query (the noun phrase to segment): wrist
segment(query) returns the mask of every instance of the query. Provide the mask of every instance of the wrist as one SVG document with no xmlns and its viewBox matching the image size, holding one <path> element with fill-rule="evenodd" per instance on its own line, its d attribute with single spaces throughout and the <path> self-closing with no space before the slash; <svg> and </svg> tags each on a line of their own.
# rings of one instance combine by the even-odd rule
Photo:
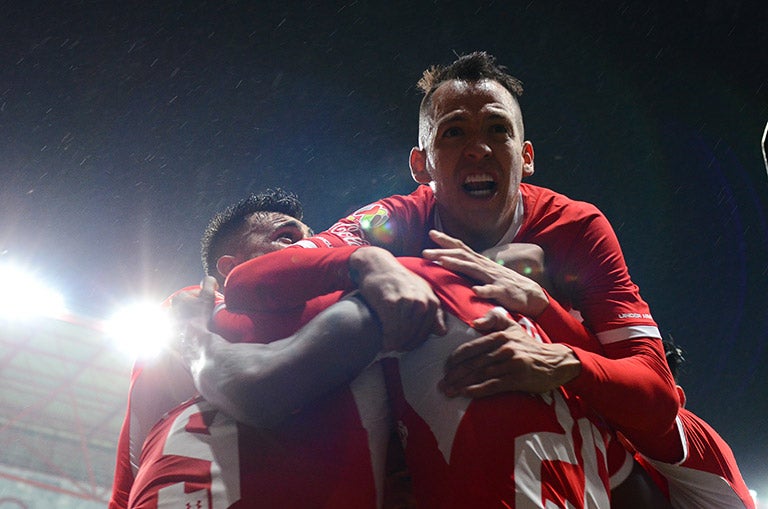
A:
<svg viewBox="0 0 768 509">
<path fill-rule="evenodd" d="M 394 259 L 393 255 L 384 249 L 373 246 L 366 246 L 356 250 L 349 256 L 348 263 L 348 274 L 351 281 L 357 286 L 368 275 L 374 272 L 383 270 Z"/>
<path fill-rule="evenodd" d="M 560 358 L 557 364 L 557 376 L 561 386 L 577 378 L 581 373 L 582 367 L 580 359 L 570 347 L 564 344 L 553 344 L 553 346 L 560 350 Z"/>
<path fill-rule="evenodd" d="M 550 303 L 548 296 L 544 290 L 540 287 L 538 287 L 536 292 L 535 290 L 530 300 L 529 310 L 529 314 L 532 318 L 536 318 L 543 313 L 549 307 Z"/>
</svg>

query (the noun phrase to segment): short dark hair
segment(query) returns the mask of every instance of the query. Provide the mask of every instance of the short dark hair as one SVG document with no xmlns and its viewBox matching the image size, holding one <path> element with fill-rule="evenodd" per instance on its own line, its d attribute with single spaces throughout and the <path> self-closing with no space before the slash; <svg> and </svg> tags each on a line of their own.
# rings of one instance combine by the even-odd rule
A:
<svg viewBox="0 0 768 509">
<path fill-rule="evenodd" d="M 252 194 L 216 214 L 210 221 L 204 232 L 201 242 L 201 255 L 202 263 L 205 274 L 216 277 L 216 262 L 223 255 L 228 243 L 243 227 L 250 216 L 258 212 L 273 212 L 282 213 L 300 220 L 303 218 L 303 207 L 297 196 L 278 188 L 266 190 L 257 194 Z"/>
<path fill-rule="evenodd" d="M 664 348 L 666 361 L 674 378 L 676 379 L 685 361 L 683 349 L 676 344 L 672 336 L 668 334 L 667 338 L 662 341 Z"/>
<path fill-rule="evenodd" d="M 472 83 L 484 80 L 496 81 L 503 86 L 517 99 L 523 95 L 523 85 L 521 81 L 508 73 L 506 67 L 496 63 L 496 58 L 486 52 L 478 51 L 461 56 L 451 64 L 447 66 L 434 65 L 425 70 L 417 85 L 424 92 L 425 96 L 422 102 L 422 109 L 425 102 L 429 102 L 433 93 L 442 83 L 452 80 L 466 81 Z"/>
<path fill-rule="evenodd" d="M 425 94 L 420 106 L 419 114 L 420 118 L 420 127 L 423 120 L 428 117 L 433 94 L 440 85 L 447 81 L 457 80 L 474 83 L 484 80 L 496 81 L 509 91 L 516 101 L 523 95 L 523 84 L 519 79 L 509 74 L 506 67 L 496 63 L 496 58 L 486 52 L 478 51 L 461 56 L 448 66 L 434 65 L 425 70 L 417 85 L 420 90 Z"/>
</svg>

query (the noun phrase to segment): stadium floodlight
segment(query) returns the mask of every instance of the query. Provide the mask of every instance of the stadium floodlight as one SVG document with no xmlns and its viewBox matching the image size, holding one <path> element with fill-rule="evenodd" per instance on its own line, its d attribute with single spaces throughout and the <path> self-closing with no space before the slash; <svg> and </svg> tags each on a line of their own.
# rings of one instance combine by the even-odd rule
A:
<svg viewBox="0 0 768 509">
<path fill-rule="evenodd" d="M 126 305 L 115 312 L 105 323 L 106 332 L 113 342 L 117 350 L 127 354 L 133 359 L 141 357 L 153 357 L 169 344 L 172 337 L 173 326 L 169 310 L 161 307 L 157 302 L 136 302 Z"/>
<path fill-rule="evenodd" d="M 67 312 L 63 296 L 57 291 L 46 284 L 31 270 L 9 263 L 0 264 L 0 279 L 6 287 L 6 291 L 0 292 L 0 318 L 6 320 L 25 320 L 40 317 L 50 317 L 59 318 Z"/>
</svg>

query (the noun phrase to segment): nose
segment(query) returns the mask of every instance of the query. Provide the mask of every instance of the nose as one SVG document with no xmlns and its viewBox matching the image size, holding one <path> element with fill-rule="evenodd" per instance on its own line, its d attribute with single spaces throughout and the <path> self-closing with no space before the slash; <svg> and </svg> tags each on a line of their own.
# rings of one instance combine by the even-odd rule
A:
<svg viewBox="0 0 768 509">
<path fill-rule="evenodd" d="M 476 160 L 480 160 L 487 157 L 490 157 L 492 151 L 490 146 L 484 138 L 480 136 L 474 136 L 467 140 L 464 150 L 465 156 Z"/>
</svg>

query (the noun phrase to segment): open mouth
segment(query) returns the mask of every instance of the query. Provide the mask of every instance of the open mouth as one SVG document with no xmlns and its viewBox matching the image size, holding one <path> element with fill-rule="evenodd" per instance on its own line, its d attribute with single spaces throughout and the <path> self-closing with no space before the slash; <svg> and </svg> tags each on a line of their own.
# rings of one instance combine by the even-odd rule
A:
<svg viewBox="0 0 768 509">
<path fill-rule="evenodd" d="M 491 195 L 497 190 L 497 184 L 490 174 L 475 174 L 467 177 L 462 185 L 464 191 L 471 196 L 476 197 L 486 197 Z"/>
</svg>

